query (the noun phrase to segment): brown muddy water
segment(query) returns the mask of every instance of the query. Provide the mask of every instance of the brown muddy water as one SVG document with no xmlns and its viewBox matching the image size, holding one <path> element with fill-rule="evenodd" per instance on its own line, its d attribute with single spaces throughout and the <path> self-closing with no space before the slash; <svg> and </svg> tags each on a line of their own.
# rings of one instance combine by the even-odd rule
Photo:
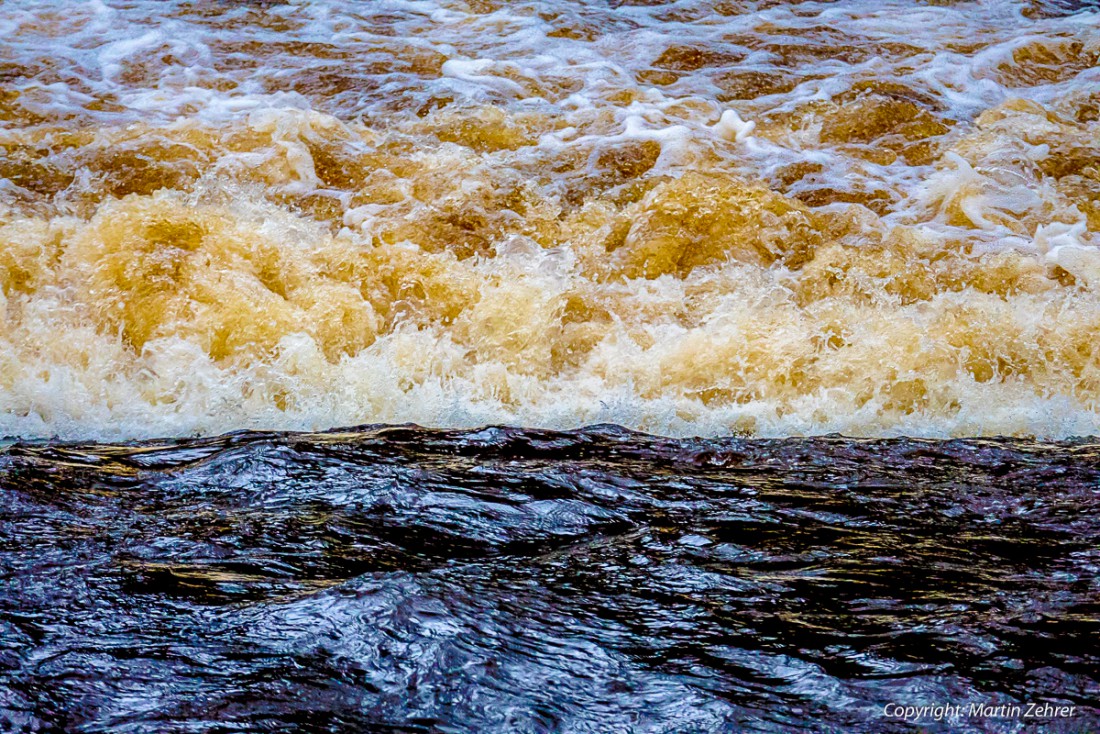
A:
<svg viewBox="0 0 1100 734">
<path fill-rule="evenodd" d="M 241 429 L 316 430 L 377 422 L 469 428 L 492 423 L 563 429 L 608 422 L 659 435 L 1021 436 L 1054 439 L 1100 433 L 1100 146 L 1099 13 L 1080 3 L 853 0 L 839 3 L 683 0 L 674 3 L 469 0 L 356 2 L 6 2 L 0 14 L 0 434 L 85 440 L 210 435 Z"/>
<path fill-rule="evenodd" d="M 276 1 L 0 1 L 0 437 L 0 732 L 1092 732 L 1100 730 L 1100 453 L 1100 380 L 1100 7 L 1085 1 L 478 0 Z"/>
</svg>

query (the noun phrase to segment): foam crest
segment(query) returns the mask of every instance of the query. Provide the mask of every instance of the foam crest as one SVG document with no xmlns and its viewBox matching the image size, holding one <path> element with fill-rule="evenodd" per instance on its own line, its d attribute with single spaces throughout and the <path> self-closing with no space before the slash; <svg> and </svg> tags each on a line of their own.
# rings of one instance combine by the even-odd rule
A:
<svg viewBox="0 0 1100 734">
<path fill-rule="evenodd" d="M 0 433 L 108 439 L 213 433 L 242 428 L 315 429 L 382 421 L 454 426 L 506 423 L 562 428 L 607 421 L 661 434 L 1075 435 L 1100 429 L 1100 240 L 1100 95 L 1096 94 L 1096 13 L 1055 14 L 1036 2 L 925 4 L 856 0 L 842 5 L 688 0 L 670 4 L 463 1 L 266 3 L 96 2 L 65 11 L 17 0 L 0 6 Z"/>
</svg>

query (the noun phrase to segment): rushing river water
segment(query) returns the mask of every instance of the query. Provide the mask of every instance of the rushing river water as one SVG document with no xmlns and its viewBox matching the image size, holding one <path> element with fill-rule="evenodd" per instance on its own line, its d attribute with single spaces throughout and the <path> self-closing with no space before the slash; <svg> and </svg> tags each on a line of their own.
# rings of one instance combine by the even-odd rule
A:
<svg viewBox="0 0 1100 734">
<path fill-rule="evenodd" d="M 4 0 L 0 19 L 0 433 L 87 440 L 213 434 L 242 429 L 316 430 L 375 422 L 470 427 L 492 423 L 563 429 L 608 422 L 662 435 L 1026 436 L 1053 439 L 1100 433 L 1100 146 L 1100 14 L 1083 2 L 860 0 L 832 3 L 733 0 L 504 2 L 500 0 L 212 2 Z"/>
<path fill-rule="evenodd" d="M 305 731 L 375 732 L 723 732 L 1096 731 L 1100 723 L 1100 444 L 1005 441 L 659 439 L 610 427 L 563 433 L 500 429 L 454 432 L 395 427 L 334 434 L 253 434 L 133 447 L 24 445 L 9 449 L 0 467 L 0 730 L 92 732 Z M 1072 718 L 968 717 L 970 705 L 1010 706 L 1030 703 L 1077 707 Z M 962 705 L 964 716 L 906 723 L 882 714 L 890 706 Z"/>
<path fill-rule="evenodd" d="M 1 732 L 715 732 L 1100 731 L 1100 445 L 1100 396 L 1100 11 L 1082 0 L 677 0 L 324 0 L 293 2 L 230 0 L 0 1 L 0 437 L 0 720 Z M 228 431 L 305 431 L 411 422 L 428 426 L 325 433 L 224 433 Z"/>
</svg>

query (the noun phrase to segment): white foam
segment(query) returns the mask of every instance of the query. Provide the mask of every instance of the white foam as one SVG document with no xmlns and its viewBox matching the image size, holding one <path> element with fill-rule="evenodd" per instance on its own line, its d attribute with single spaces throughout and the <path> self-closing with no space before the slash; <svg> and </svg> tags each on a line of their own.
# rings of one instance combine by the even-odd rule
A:
<svg viewBox="0 0 1100 734">
<path fill-rule="evenodd" d="M 740 142 L 750 137 L 756 126 L 755 122 L 742 120 L 735 110 L 730 109 L 724 111 L 719 120 L 714 126 L 715 133 L 723 138 Z"/>
<path fill-rule="evenodd" d="M 215 22 L 187 4 L 140 0 L 115 6 L 99 1 L 64 7 L 23 0 L 0 5 L 6 60 L 43 72 L 18 84 L 20 110 L 44 119 L 40 140 L 35 124 L 14 115 L 2 123 L 5 143 L 52 145 L 58 130 L 97 133 L 80 156 L 58 149 L 58 165 L 81 166 L 73 189 L 48 202 L 28 182 L 0 181 L 1 223 L 56 215 L 44 242 L 77 242 L 76 232 L 107 205 L 81 193 L 106 177 L 86 163 L 105 149 L 201 138 L 204 194 L 179 194 L 192 208 L 228 200 L 221 217 L 241 223 L 240 241 L 258 241 L 308 260 L 331 232 L 261 198 L 328 196 L 346 205 L 336 221 L 340 237 L 366 252 L 401 218 L 415 226 L 505 179 L 538 188 L 559 223 L 570 221 L 557 165 L 575 153 L 610 201 L 623 181 L 600 178 L 599 155 L 653 140 L 661 153 L 646 175 L 676 179 L 697 169 L 774 187 L 797 165 L 812 171 L 782 191 L 788 198 L 818 191 L 886 190 L 895 208 L 866 232 L 869 242 L 905 224 L 932 243 L 962 240 L 982 257 L 1017 252 L 1076 278 L 1074 296 L 1044 301 L 1045 290 L 1000 293 L 949 288 L 911 304 L 886 287 L 870 295 L 799 302 L 796 266 L 752 269 L 732 257 L 684 274 L 667 272 L 651 280 L 589 277 L 583 242 L 540 243 L 532 233 L 501 233 L 460 272 L 476 286 L 479 315 L 420 321 L 406 293 L 392 307 L 412 315 L 356 353 L 334 357 L 304 328 L 288 328 L 268 355 L 243 365 L 212 357 L 193 336 L 158 336 L 135 350 L 80 309 L 79 278 L 50 283 L 30 296 L 16 288 L 0 297 L 0 433 L 108 438 L 213 432 L 250 427 L 314 429 L 365 422 L 414 422 L 452 426 L 497 422 L 563 428 L 603 420 L 676 436 L 750 431 L 764 436 L 838 431 L 863 435 L 1005 433 L 1063 436 L 1098 430 L 1100 405 L 1089 391 L 1030 382 L 1016 374 L 985 375 L 973 362 L 982 344 L 958 346 L 937 334 L 972 312 L 1002 319 L 1025 346 L 1049 337 L 1054 312 L 1089 323 L 1100 267 L 1096 235 L 1056 184 L 1032 170 L 1052 154 L 1064 124 L 1035 115 L 1026 134 L 1006 131 L 972 155 L 961 144 L 976 136 L 974 117 L 1017 96 L 1051 105 L 1094 92 L 1100 70 L 1086 70 L 1053 83 L 1014 83 L 1001 69 L 1030 44 L 1071 37 L 1093 48 L 1098 14 L 1026 20 L 1022 2 L 980 2 L 934 7 L 897 0 L 855 0 L 673 22 L 661 18 L 682 8 L 514 1 L 482 15 L 457 0 L 364 3 L 336 0 L 268 7 L 224 6 Z M 784 114 L 798 115 L 814 101 L 826 105 L 868 79 L 907 86 L 953 128 L 935 165 L 870 160 L 822 143 L 820 115 L 778 133 Z M 316 150 L 337 127 L 344 145 L 368 148 L 393 169 L 430 160 L 440 176 L 463 180 L 440 194 L 394 172 L 389 198 L 331 188 Z M 612 301 L 600 338 L 579 363 L 548 371 L 547 345 L 572 297 L 597 310 Z M 433 137 L 443 127 L 485 124 L 470 110 L 496 109 L 522 136 L 477 150 Z M 718 103 L 721 74 L 765 72 L 795 84 L 790 91 Z M 838 52 L 802 63 L 763 48 L 769 41 L 796 44 L 825 30 Z M 851 362 L 824 350 L 810 368 L 791 356 L 840 320 Z M 670 46 L 731 52 L 718 66 L 655 68 Z M 956 356 L 922 362 L 889 338 L 917 323 L 930 345 Z M 819 383 L 794 396 L 759 386 L 780 372 L 814 371 Z M 670 377 L 683 363 L 710 359 L 710 378 Z M 911 399 L 894 388 L 923 381 L 925 392 Z M 398 16 L 396 31 L 368 16 L 375 11 Z M 427 258 L 409 238 L 390 247 Z M 258 278 L 250 263 L 224 277 Z M 32 240 L 19 233 L 6 243 L 15 250 Z M 922 365 L 890 372 L 888 360 Z M 596 196 L 575 208 L 611 206 Z M 768 334 L 753 330 L 778 312 Z M 973 339 L 986 327 L 974 316 Z M 886 51 L 857 54 L 877 43 Z"/>
</svg>

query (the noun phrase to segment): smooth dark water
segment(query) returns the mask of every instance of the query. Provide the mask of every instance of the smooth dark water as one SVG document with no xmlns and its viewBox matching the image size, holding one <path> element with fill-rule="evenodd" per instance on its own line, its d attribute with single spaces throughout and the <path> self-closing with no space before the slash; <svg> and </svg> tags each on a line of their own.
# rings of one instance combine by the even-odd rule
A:
<svg viewBox="0 0 1100 734">
<path fill-rule="evenodd" d="M 0 730 L 106 732 L 338 731 L 343 732 L 1096 731 L 1100 723 L 1100 444 L 1007 441 L 667 440 L 605 427 L 567 433 L 496 429 L 446 432 L 393 426 L 329 435 L 238 434 L 215 439 L 121 447 L 16 445 L 0 458 Z M 1050 702 L 1078 707 L 1068 719 L 974 718 L 908 723 L 882 716 L 885 704 L 919 705 Z"/>
</svg>

